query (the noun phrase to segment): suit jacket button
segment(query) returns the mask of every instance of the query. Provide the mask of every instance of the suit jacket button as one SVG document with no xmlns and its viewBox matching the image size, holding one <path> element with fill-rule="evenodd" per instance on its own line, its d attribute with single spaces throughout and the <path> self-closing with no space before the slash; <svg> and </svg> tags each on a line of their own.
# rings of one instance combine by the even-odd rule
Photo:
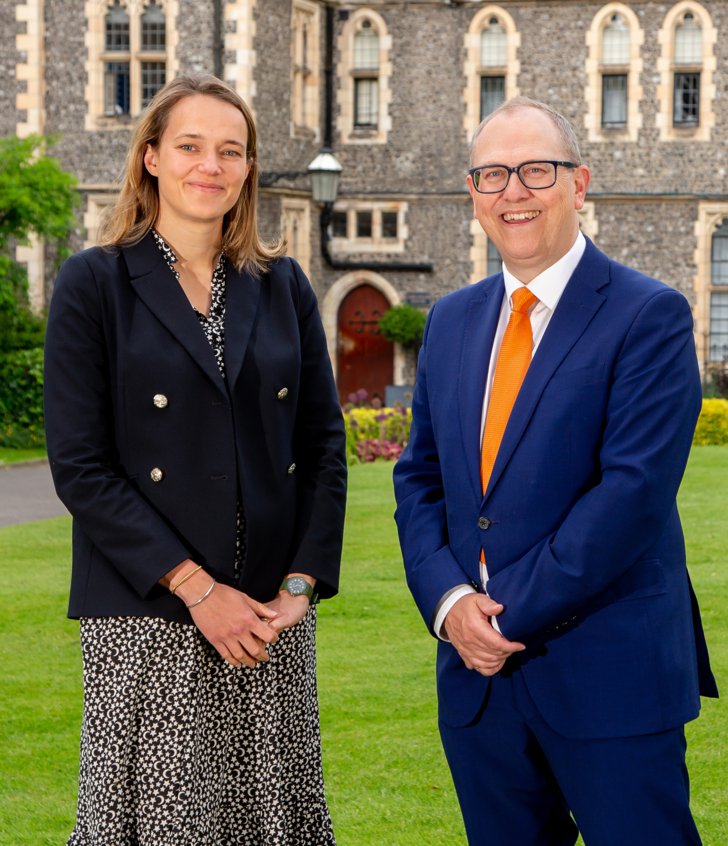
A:
<svg viewBox="0 0 728 846">
<path fill-rule="evenodd" d="M 154 395 L 153 399 L 153 403 L 155 407 L 159 409 L 165 409 L 168 405 L 168 398 L 163 394 L 159 393 Z"/>
<path fill-rule="evenodd" d="M 490 527 L 491 523 L 490 519 L 484 516 L 480 516 L 477 523 L 479 529 L 486 530 Z"/>
<path fill-rule="evenodd" d="M 164 473 L 163 470 L 155 466 L 150 472 L 150 477 L 153 482 L 157 483 L 162 481 L 164 477 Z"/>
<path fill-rule="evenodd" d="M 296 469 L 296 463 L 294 462 L 288 467 L 287 472 L 290 475 L 294 473 Z"/>
<path fill-rule="evenodd" d="M 277 393 L 277 397 L 280 401 L 281 400 L 286 398 L 288 394 L 288 388 L 286 387 L 282 387 Z"/>
</svg>

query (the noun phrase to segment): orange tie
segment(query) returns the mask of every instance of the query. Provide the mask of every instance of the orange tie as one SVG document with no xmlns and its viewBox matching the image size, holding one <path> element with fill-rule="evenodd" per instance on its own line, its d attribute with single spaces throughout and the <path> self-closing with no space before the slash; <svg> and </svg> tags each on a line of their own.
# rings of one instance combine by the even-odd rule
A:
<svg viewBox="0 0 728 846">
<path fill-rule="evenodd" d="M 485 493 L 508 420 L 522 383 L 531 361 L 533 340 L 529 311 L 538 298 L 525 287 L 520 287 L 515 290 L 512 296 L 512 309 L 497 359 L 486 417 L 481 454 L 481 478 L 483 494 Z"/>
</svg>

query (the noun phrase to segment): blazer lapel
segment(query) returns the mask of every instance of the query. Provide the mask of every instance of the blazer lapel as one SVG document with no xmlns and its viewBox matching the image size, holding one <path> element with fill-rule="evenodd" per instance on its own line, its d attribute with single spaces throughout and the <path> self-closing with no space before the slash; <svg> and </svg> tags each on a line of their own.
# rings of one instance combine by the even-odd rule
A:
<svg viewBox="0 0 728 846">
<path fill-rule="evenodd" d="M 528 370 L 516 400 L 503 437 L 486 493 L 486 497 L 491 493 L 521 438 L 548 382 L 563 360 L 580 337 L 604 302 L 606 298 L 599 290 L 609 283 L 609 259 L 587 240 L 587 248 L 564 291 Z"/>
<path fill-rule="evenodd" d="M 240 372 L 256 316 L 261 290 L 261 279 L 249 272 L 239 272 L 229 262 L 227 268 L 226 292 L 225 341 L 225 364 L 228 383 L 231 387 L 235 384 Z"/>
<path fill-rule="evenodd" d="M 480 432 L 484 394 L 491 352 L 500 313 L 504 292 L 503 275 L 499 274 L 488 281 L 477 284 L 479 289 L 469 305 L 463 330 L 459 374 L 459 401 L 461 432 L 471 484 L 478 499 L 482 498 L 482 489 L 480 477 Z"/>
<path fill-rule="evenodd" d="M 131 284 L 139 297 L 157 318 L 187 351 L 192 359 L 221 391 L 225 392 L 225 384 L 214 357 L 214 353 L 199 323 L 197 316 L 154 240 L 149 232 L 139 243 L 122 249 L 129 272 Z"/>
</svg>

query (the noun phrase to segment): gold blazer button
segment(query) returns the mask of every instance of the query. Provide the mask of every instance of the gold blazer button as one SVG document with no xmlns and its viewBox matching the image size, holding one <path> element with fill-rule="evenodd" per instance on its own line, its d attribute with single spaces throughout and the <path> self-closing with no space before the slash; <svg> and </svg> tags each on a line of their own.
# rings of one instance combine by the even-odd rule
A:
<svg viewBox="0 0 728 846">
<path fill-rule="evenodd" d="M 164 477 L 164 473 L 162 469 L 154 466 L 150 472 L 150 477 L 153 482 L 157 483 L 162 481 Z"/>
<path fill-rule="evenodd" d="M 153 396 L 153 402 L 154 406 L 160 409 L 165 409 L 168 405 L 168 399 L 166 395 L 160 393 Z"/>
<path fill-rule="evenodd" d="M 290 475 L 294 473 L 296 469 L 296 464 L 294 461 L 288 468 L 287 473 Z"/>
<path fill-rule="evenodd" d="M 281 400 L 287 397 L 288 393 L 288 388 L 286 387 L 282 387 L 277 393 L 277 397 L 280 401 Z"/>
</svg>

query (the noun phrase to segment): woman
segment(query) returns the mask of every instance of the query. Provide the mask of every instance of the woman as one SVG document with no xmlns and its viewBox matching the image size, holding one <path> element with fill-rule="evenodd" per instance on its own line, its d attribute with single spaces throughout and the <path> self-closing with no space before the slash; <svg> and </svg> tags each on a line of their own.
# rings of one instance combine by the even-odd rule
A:
<svg viewBox="0 0 728 846">
<path fill-rule="evenodd" d="M 101 234 L 100 245 L 70 258 L 60 271 L 49 312 L 45 367 L 48 452 L 57 492 L 73 516 L 73 566 L 69 616 L 80 619 L 84 670 L 84 696 L 78 817 L 68 846 L 225 846 L 229 844 L 334 844 L 323 791 L 315 678 L 315 596 L 331 597 L 337 589 L 345 499 L 345 438 L 315 295 L 298 265 L 259 238 L 256 220 L 257 165 L 255 128 L 250 111 L 234 90 L 213 77 L 176 78 L 156 95 L 133 135 L 120 197 Z"/>
</svg>

